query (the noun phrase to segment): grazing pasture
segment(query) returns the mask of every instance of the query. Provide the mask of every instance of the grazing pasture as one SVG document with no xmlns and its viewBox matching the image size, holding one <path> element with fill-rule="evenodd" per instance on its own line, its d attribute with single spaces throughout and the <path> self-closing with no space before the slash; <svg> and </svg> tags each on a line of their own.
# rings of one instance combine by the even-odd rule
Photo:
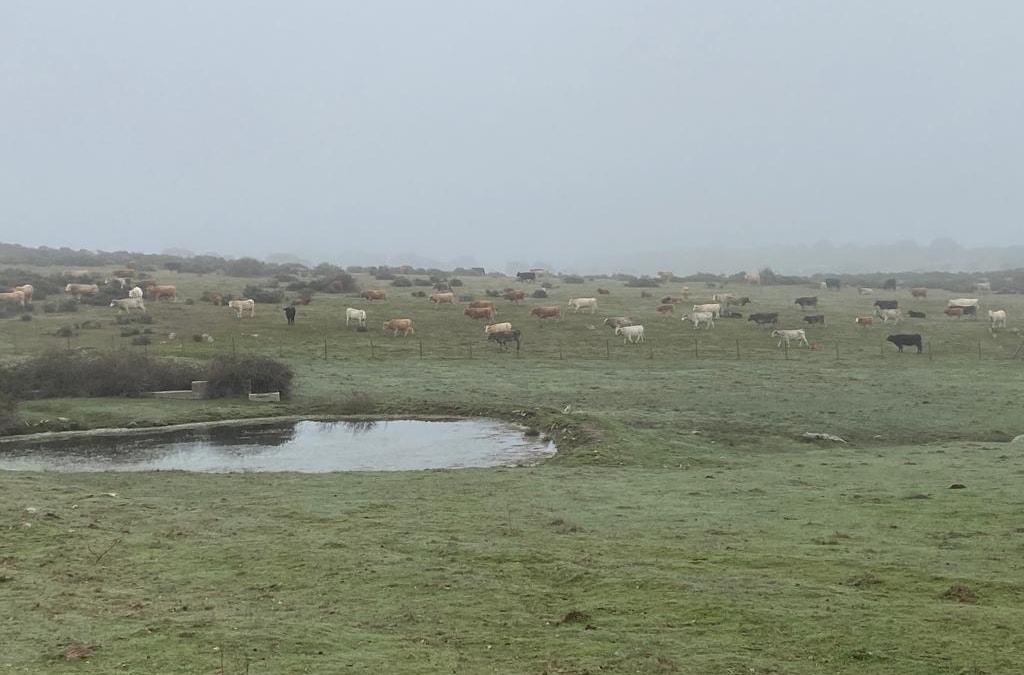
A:
<svg viewBox="0 0 1024 675">
<path fill-rule="evenodd" d="M 825 349 L 784 348 L 755 322 L 721 320 L 708 332 L 658 314 L 659 297 L 681 294 L 681 286 L 666 283 L 652 297 L 607 278 L 567 286 L 553 276 L 548 298 L 501 303 L 499 320 L 522 332 L 521 350 L 498 350 L 476 322 L 389 286 L 387 304 L 347 294 L 315 294 L 290 328 L 279 304 L 240 322 L 232 311 L 199 300 L 205 291 L 235 296 L 264 280 L 167 273 L 156 281 L 176 286 L 178 302 L 148 303 L 152 344 L 134 347 L 121 333 L 116 308 L 83 304 L 76 311 L 44 313 L 38 300 L 30 321 L 0 318 L 0 359 L 8 360 L 50 349 L 126 349 L 172 358 L 202 359 L 231 350 L 280 358 L 295 369 L 294 393 L 282 404 L 251 404 L 244 400 L 45 399 L 20 402 L 17 414 L 27 424 L 64 417 L 79 427 L 153 425 L 269 414 L 458 414 L 511 418 L 560 441 L 558 456 L 535 468 L 322 475 L 0 474 L 0 591 L 5 597 L 3 672 L 81 672 L 66 650 L 87 647 L 92 672 L 244 672 L 757 673 L 1014 673 L 1020 660 L 1019 480 L 1024 458 L 1008 441 L 1023 430 L 1014 317 L 1024 316 L 1024 296 L 980 297 L 980 310 L 1006 309 L 1009 326 L 992 331 L 988 322 L 950 320 L 941 312 L 955 295 L 933 288 L 912 306 L 933 319 L 906 318 L 898 330 L 922 335 L 925 354 L 897 353 L 884 326 L 857 327 L 853 317 L 873 314 L 873 298 L 850 285 L 817 297 L 828 326 L 808 325 L 795 299 L 818 292 L 810 287 L 736 285 L 751 301 L 743 312 L 779 312 L 778 330 L 800 329 Z M 562 320 L 538 322 L 531 309 L 596 295 L 605 287 L 597 314 L 562 312 Z M 645 342 L 625 345 L 602 322 L 618 315 L 645 326 Z M 482 299 L 517 282 L 467 277 L 459 294 Z M 417 333 L 401 340 L 382 333 L 383 320 L 413 318 Z M 346 307 L 367 310 L 366 333 L 345 327 Z M 823 445 L 797 440 L 805 431 L 835 434 L 848 442 Z M 702 288 L 689 303 L 710 303 Z M 380 284 L 360 275 L 362 290 Z M 205 332 L 213 343 L 188 339 Z"/>
</svg>

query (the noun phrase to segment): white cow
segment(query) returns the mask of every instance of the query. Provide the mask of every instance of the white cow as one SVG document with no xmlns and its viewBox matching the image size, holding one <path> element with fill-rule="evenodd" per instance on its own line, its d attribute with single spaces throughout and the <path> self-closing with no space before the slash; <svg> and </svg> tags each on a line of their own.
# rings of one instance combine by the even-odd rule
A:
<svg viewBox="0 0 1024 675">
<path fill-rule="evenodd" d="M 128 293 L 128 298 L 136 298 L 140 299 L 143 298 L 144 293 L 142 288 L 138 286 L 134 286 Z"/>
<path fill-rule="evenodd" d="M 979 302 L 979 299 L 961 298 L 952 299 L 947 302 L 947 307 L 961 306 L 959 307 L 970 306 L 978 306 Z"/>
<path fill-rule="evenodd" d="M 714 314 L 710 312 L 694 312 L 690 314 L 685 314 L 681 317 L 681 321 L 685 321 L 689 320 L 693 322 L 696 331 L 703 323 L 706 329 L 714 328 Z"/>
<path fill-rule="evenodd" d="M 572 298 L 568 301 L 568 305 L 574 309 L 574 313 L 577 313 L 581 308 L 588 307 L 591 309 L 591 314 L 595 313 L 597 308 L 597 299 L 592 297 L 588 298 Z"/>
<path fill-rule="evenodd" d="M 23 309 L 25 306 L 25 295 L 23 291 L 17 290 L 10 292 L 0 293 L 0 302 L 14 302 L 19 304 Z"/>
<path fill-rule="evenodd" d="M 624 336 L 624 345 L 627 341 L 630 343 L 638 343 L 644 341 L 644 325 L 632 325 L 630 326 L 620 326 L 615 329 L 615 334 Z"/>
<path fill-rule="evenodd" d="M 706 304 L 695 304 L 692 308 L 692 312 L 711 312 L 715 318 L 720 317 L 721 311 L 721 303 L 708 303 Z"/>
<path fill-rule="evenodd" d="M 857 289 L 860 295 L 870 294 L 874 293 L 872 288 L 861 287 Z"/>
<path fill-rule="evenodd" d="M 120 299 L 111 300 L 110 307 L 115 307 L 130 314 L 132 309 L 137 309 L 146 314 L 146 309 L 142 298 L 133 298 Z"/>
<path fill-rule="evenodd" d="M 34 287 L 30 284 L 25 284 L 23 285 L 14 287 L 12 291 L 21 291 L 24 295 L 24 299 L 26 303 L 31 303 L 34 291 Z"/>
<path fill-rule="evenodd" d="M 1006 328 L 1007 315 L 1005 310 L 989 310 L 988 313 L 989 319 L 992 327 L 1000 327 Z"/>
<path fill-rule="evenodd" d="M 728 305 L 732 301 L 737 300 L 737 296 L 732 293 L 723 293 L 721 294 L 714 294 L 712 297 L 712 301 L 720 304 L 724 304 Z"/>
<path fill-rule="evenodd" d="M 228 307 L 235 310 L 237 313 L 237 318 L 242 318 L 243 314 L 246 310 L 249 311 L 250 317 L 254 317 L 254 311 L 255 303 L 253 299 L 245 299 L 241 300 L 232 300 L 228 302 Z"/>
<path fill-rule="evenodd" d="M 513 330 L 511 322 L 503 322 L 499 323 L 491 324 L 485 326 L 484 330 L 485 334 L 489 334 L 503 332 L 509 332 Z"/>
<path fill-rule="evenodd" d="M 903 318 L 902 309 L 877 309 L 876 312 L 879 317 L 882 318 L 884 324 L 888 324 L 890 320 L 894 323 L 898 323 Z"/>
<path fill-rule="evenodd" d="M 770 337 L 779 338 L 778 347 L 782 347 L 783 343 L 788 347 L 791 340 L 798 340 L 798 345 L 801 343 L 809 347 L 810 346 L 806 337 L 805 330 L 801 329 L 797 329 L 793 330 L 773 330 Z"/>
<path fill-rule="evenodd" d="M 362 326 L 366 326 L 367 315 L 365 310 L 352 308 L 346 308 L 346 326 L 349 326 L 351 320 L 356 320 L 358 325 Z"/>
</svg>

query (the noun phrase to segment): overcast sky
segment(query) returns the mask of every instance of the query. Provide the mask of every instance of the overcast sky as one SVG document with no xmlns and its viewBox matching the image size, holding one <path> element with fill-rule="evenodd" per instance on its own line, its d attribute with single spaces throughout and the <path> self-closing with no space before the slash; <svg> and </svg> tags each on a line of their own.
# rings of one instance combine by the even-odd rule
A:
<svg viewBox="0 0 1024 675">
<path fill-rule="evenodd" d="M 391 261 L 410 253 L 449 261 L 463 255 L 492 267 L 515 259 L 571 266 L 595 258 L 714 245 L 742 247 L 819 241 L 875 243 L 948 237 L 967 245 L 1021 244 L 1024 197 L 1024 2 L 912 0 L 890 2 L 615 0 L 489 2 L 485 0 L 256 2 L 252 0 L 0 2 L 0 242 L 155 252 L 170 247 L 259 257 L 280 251 L 348 264 Z"/>
</svg>

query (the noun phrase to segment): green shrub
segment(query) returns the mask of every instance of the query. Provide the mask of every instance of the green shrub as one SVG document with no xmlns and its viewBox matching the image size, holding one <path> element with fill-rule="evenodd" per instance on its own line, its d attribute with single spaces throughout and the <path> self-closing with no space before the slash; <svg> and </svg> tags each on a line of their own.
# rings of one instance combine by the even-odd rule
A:
<svg viewBox="0 0 1024 675">
<path fill-rule="evenodd" d="M 20 424 L 17 415 L 17 400 L 11 396 L 0 394 L 0 435 L 8 434 L 14 431 Z"/>
<path fill-rule="evenodd" d="M 120 334 L 121 337 L 130 337 L 140 335 L 141 332 L 139 328 L 135 327 L 126 327 L 121 329 Z"/>
<path fill-rule="evenodd" d="M 432 286 L 434 282 L 429 279 L 416 278 L 411 282 L 416 286 Z"/>
<path fill-rule="evenodd" d="M 133 337 L 131 343 L 133 345 L 141 346 L 144 345 L 148 345 L 152 342 L 150 337 L 146 335 L 138 335 Z"/>
<path fill-rule="evenodd" d="M 396 277 L 390 284 L 394 287 L 410 287 L 413 285 L 412 281 L 405 277 Z"/>
<path fill-rule="evenodd" d="M 142 354 L 124 351 L 108 352 L 67 352 L 55 350 L 28 360 L 0 368 L 0 393 L 22 399 L 32 395 L 44 398 L 61 397 L 132 396 L 148 391 L 189 388 L 192 380 L 203 379 L 203 365 L 178 360 L 149 358 Z"/>
<path fill-rule="evenodd" d="M 283 302 L 284 294 L 284 290 L 269 290 L 257 286 L 249 285 L 243 290 L 242 297 L 249 299 L 253 299 L 257 304 L 279 304 Z"/>
<path fill-rule="evenodd" d="M 151 324 L 154 320 L 152 315 L 148 314 L 124 314 L 117 316 L 116 321 L 118 325 L 143 324 Z"/>
<path fill-rule="evenodd" d="M 32 314 L 28 313 L 22 313 L 20 317 L 21 322 L 22 321 L 31 321 L 33 318 Z"/>
<path fill-rule="evenodd" d="M 563 283 L 570 284 L 583 284 L 585 280 L 583 277 L 575 275 L 568 275 L 561 278 Z"/>
<path fill-rule="evenodd" d="M 218 356 L 210 362 L 206 378 L 209 382 L 208 393 L 211 398 L 245 394 L 278 391 L 284 396 L 289 393 L 294 373 L 287 364 L 264 357 L 248 355 Z"/>
<path fill-rule="evenodd" d="M 54 335 L 58 337 L 71 337 L 75 335 L 73 327 L 69 325 L 64 325 L 55 330 Z"/>
</svg>

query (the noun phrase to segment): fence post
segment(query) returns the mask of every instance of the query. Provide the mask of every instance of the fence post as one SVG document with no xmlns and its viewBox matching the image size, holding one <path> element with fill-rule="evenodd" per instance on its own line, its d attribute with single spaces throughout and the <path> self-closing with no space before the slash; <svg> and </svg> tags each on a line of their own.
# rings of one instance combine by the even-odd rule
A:
<svg viewBox="0 0 1024 675">
<path fill-rule="evenodd" d="M 694 341 L 694 348 L 695 358 L 699 358 L 699 342 L 696 338 Z"/>
<path fill-rule="evenodd" d="M 788 341 L 784 343 L 784 356 L 787 361 L 789 358 L 789 345 Z"/>
<path fill-rule="evenodd" d="M 371 352 L 371 360 L 375 360 L 375 348 L 373 340 L 372 341 L 372 337 L 369 341 Z"/>
<path fill-rule="evenodd" d="M 978 358 L 981 359 L 982 357 L 982 349 L 981 342 L 979 339 L 978 344 Z"/>
<path fill-rule="evenodd" d="M 559 342 L 559 359 L 562 360 L 564 359 L 563 351 L 561 342 Z"/>
<path fill-rule="evenodd" d="M 835 342 L 836 360 L 838 361 L 840 357 L 839 344 L 838 340 Z"/>
<path fill-rule="evenodd" d="M 880 342 L 880 358 L 884 359 L 884 342 Z"/>
<path fill-rule="evenodd" d="M 324 359 L 327 360 L 328 356 L 328 348 L 327 339 L 325 336 L 324 341 Z"/>
<path fill-rule="evenodd" d="M 653 361 L 653 346 L 649 343 L 648 342 L 649 352 L 649 359 Z"/>
<path fill-rule="evenodd" d="M 232 355 L 235 356 L 236 354 L 236 342 L 234 337 L 233 336 L 231 340 L 232 350 Z"/>
<path fill-rule="evenodd" d="M 928 360 L 932 362 L 932 345 L 930 341 L 928 343 Z"/>
<path fill-rule="evenodd" d="M 422 359 L 423 357 L 423 344 L 422 340 L 419 340 L 419 358 Z"/>
<path fill-rule="evenodd" d="M 66 350 L 69 355 L 71 352 L 71 339 L 70 334 L 67 338 L 67 345 Z"/>
<path fill-rule="evenodd" d="M 740 344 L 738 338 L 735 342 L 736 346 L 736 357 L 738 361 L 740 358 Z"/>
<path fill-rule="evenodd" d="M 468 355 L 469 359 L 472 359 L 473 358 L 472 353 L 472 346 L 471 342 L 468 346 Z"/>
<path fill-rule="evenodd" d="M 610 360 L 610 340 L 606 338 L 606 359 Z"/>
</svg>

